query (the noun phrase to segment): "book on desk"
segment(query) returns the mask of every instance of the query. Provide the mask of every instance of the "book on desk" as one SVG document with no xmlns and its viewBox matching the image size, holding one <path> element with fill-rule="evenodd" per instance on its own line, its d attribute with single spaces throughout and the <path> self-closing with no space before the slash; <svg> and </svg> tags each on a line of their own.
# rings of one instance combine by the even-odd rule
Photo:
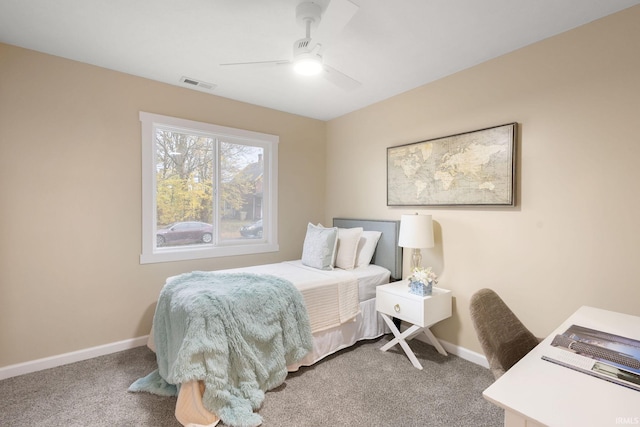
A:
<svg viewBox="0 0 640 427">
<path fill-rule="evenodd" d="M 554 363 L 636 390 L 640 392 L 640 341 L 621 336 L 576 325 L 572 325 L 564 333 L 556 335 L 550 345 L 544 352 L 541 359 Z"/>
</svg>

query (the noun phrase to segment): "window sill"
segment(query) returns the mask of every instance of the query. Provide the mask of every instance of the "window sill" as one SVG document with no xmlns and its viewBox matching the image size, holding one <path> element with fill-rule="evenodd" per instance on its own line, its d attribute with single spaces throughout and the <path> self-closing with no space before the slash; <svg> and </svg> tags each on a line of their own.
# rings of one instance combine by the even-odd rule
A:
<svg viewBox="0 0 640 427">
<path fill-rule="evenodd" d="M 263 243 L 261 244 L 253 244 L 230 246 L 223 246 L 200 248 L 195 248 L 191 247 L 182 249 L 176 248 L 169 250 L 164 250 L 160 249 L 150 254 L 140 254 L 140 264 L 146 264 L 168 262 L 181 261 L 197 259 L 214 258 L 228 256 L 244 255 L 261 253 L 276 252 L 280 249 L 278 244 Z"/>
</svg>

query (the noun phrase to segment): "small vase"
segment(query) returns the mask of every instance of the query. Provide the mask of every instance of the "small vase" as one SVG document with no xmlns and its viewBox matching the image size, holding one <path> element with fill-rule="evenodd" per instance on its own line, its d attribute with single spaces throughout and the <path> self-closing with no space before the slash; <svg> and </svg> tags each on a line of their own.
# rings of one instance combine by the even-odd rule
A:
<svg viewBox="0 0 640 427">
<path fill-rule="evenodd" d="M 426 283 L 414 281 L 410 281 L 410 293 L 421 296 L 428 296 L 432 295 L 433 282 L 428 282 Z"/>
</svg>

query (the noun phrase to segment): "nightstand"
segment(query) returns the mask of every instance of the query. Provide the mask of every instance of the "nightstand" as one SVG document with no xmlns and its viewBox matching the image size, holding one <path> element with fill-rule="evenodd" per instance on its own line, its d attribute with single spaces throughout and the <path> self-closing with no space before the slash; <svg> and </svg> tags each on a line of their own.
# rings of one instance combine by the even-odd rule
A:
<svg viewBox="0 0 640 427">
<path fill-rule="evenodd" d="M 431 296 L 421 296 L 409 293 L 408 281 L 404 280 L 376 287 L 376 309 L 381 315 L 391 330 L 395 338 L 381 348 L 381 351 L 386 351 L 397 344 L 401 346 L 416 369 L 423 369 L 407 342 L 422 332 L 424 333 L 440 354 L 447 355 L 445 350 L 429 328 L 436 323 L 451 316 L 452 312 L 452 294 L 450 290 L 434 287 Z M 401 333 L 392 320 L 394 317 L 413 325 Z"/>
</svg>

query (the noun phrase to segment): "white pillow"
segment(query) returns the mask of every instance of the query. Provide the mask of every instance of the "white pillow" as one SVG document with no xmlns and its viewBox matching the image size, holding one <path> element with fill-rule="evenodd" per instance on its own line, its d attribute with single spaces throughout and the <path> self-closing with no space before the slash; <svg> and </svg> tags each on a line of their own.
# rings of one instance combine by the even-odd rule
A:
<svg viewBox="0 0 640 427">
<path fill-rule="evenodd" d="M 363 227 L 356 227 L 354 228 L 338 228 L 338 239 L 335 263 L 335 267 L 348 270 L 355 268 L 356 258 L 356 253 L 361 236 L 363 232 Z"/>
<path fill-rule="evenodd" d="M 360 267 L 369 265 L 374 254 L 378 242 L 380 238 L 382 233 L 378 231 L 363 231 L 358 244 L 358 248 L 356 254 L 356 267 Z"/>
<path fill-rule="evenodd" d="M 303 246 L 302 259 L 302 263 L 307 266 L 324 270 L 332 270 L 337 243 L 337 237 L 338 231 L 337 227 L 330 228 L 326 228 L 308 223 L 307 230 Z"/>
</svg>

